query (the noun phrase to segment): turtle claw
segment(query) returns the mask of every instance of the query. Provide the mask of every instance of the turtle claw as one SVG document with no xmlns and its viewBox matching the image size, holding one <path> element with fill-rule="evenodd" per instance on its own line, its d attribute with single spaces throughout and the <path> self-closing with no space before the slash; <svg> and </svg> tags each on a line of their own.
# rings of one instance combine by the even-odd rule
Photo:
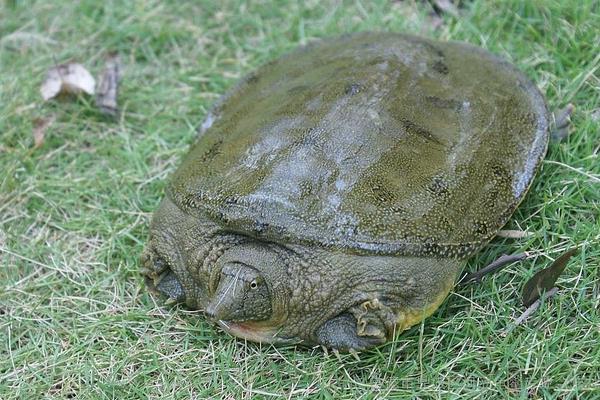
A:
<svg viewBox="0 0 600 400">
<path fill-rule="evenodd" d="M 349 349 L 349 353 L 356 359 L 354 360 L 361 361 L 359 354 L 355 349 Z"/>
<path fill-rule="evenodd" d="M 324 345 L 322 344 L 320 345 L 321 349 L 325 355 L 326 356 L 330 355 L 329 354 L 329 351 L 327 347 Z"/>
<path fill-rule="evenodd" d="M 343 362 L 341 355 L 339 351 L 339 350 L 334 348 L 333 350 L 332 348 L 332 353 L 335 355 L 339 362 Z"/>
<path fill-rule="evenodd" d="M 179 303 L 179 301 L 175 298 L 170 297 L 165 301 L 165 305 L 169 306 L 172 305 Z"/>
</svg>

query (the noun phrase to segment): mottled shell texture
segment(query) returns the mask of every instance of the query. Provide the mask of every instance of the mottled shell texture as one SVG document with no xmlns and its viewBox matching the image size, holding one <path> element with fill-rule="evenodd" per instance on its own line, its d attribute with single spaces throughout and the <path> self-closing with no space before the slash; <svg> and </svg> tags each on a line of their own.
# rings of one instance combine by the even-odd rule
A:
<svg viewBox="0 0 600 400">
<path fill-rule="evenodd" d="M 508 62 L 474 46 L 453 42 L 441 42 L 393 33 L 362 33 L 314 43 L 267 64 L 245 78 L 218 103 L 203 125 L 203 132 L 174 177 L 167 193 L 186 212 L 205 214 L 229 230 L 279 242 L 310 243 L 357 252 L 406 255 L 467 256 L 486 243 L 508 219 L 528 189 L 548 142 L 548 113 L 542 96 L 527 78 Z"/>
</svg>

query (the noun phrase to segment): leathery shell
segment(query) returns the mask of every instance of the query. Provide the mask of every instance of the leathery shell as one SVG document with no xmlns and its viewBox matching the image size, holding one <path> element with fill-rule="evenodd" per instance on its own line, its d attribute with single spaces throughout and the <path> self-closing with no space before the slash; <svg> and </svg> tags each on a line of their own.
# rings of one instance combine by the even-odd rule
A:
<svg viewBox="0 0 600 400">
<path fill-rule="evenodd" d="M 526 76 L 509 63 L 480 48 L 457 42 L 442 42 L 394 33 L 359 33 L 313 43 L 269 63 L 247 76 L 217 103 L 203 125 L 203 133 L 176 172 L 167 193 L 185 212 L 205 214 L 228 230 L 282 243 L 307 243 L 365 253 L 466 257 L 484 245 L 505 223 L 527 191 L 548 145 L 548 113 L 542 96 Z"/>
</svg>

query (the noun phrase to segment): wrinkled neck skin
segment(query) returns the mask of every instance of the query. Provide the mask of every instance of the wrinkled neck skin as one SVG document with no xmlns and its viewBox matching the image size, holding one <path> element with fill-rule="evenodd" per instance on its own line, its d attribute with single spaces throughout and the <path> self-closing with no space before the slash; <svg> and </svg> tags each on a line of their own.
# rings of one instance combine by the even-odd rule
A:
<svg viewBox="0 0 600 400">
<path fill-rule="evenodd" d="M 289 291 L 286 263 L 281 259 L 285 251 L 274 245 L 259 243 L 242 235 L 223 232 L 222 228 L 208 219 L 190 215 L 182 211 L 166 196 L 153 217 L 151 227 L 150 238 L 146 252 L 152 253 L 175 274 L 183 289 L 186 305 L 191 308 L 204 311 L 210 319 L 226 331 L 238 337 L 258 342 L 277 343 L 291 341 L 278 336 L 285 326 L 288 313 Z M 228 316 L 240 316 L 237 309 L 245 302 L 235 302 L 235 297 L 244 293 L 243 284 L 250 284 L 254 275 L 260 275 L 270 297 L 270 310 L 258 314 L 256 318 L 242 319 L 235 318 L 231 320 Z M 164 270 L 157 273 L 164 274 Z"/>
<path fill-rule="evenodd" d="M 418 322 L 433 312 L 445 298 L 464 263 L 460 260 L 413 257 L 363 255 L 302 245 L 277 244 L 227 232 L 210 220 L 185 214 L 166 197 L 153 219 L 149 245 L 174 273 L 183 287 L 185 302 L 190 308 L 202 310 L 223 329 L 235 336 L 257 342 L 318 344 L 317 331 L 328 320 L 368 302 L 384 306 L 390 321 L 384 321 L 388 338 Z"/>
</svg>

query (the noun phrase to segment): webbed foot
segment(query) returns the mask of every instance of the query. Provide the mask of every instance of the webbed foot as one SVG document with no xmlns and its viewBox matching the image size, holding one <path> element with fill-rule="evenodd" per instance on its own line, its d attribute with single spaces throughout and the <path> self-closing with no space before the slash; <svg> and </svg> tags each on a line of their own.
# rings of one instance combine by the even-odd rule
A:
<svg viewBox="0 0 600 400">
<path fill-rule="evenodd" d="M 381 337 L 386 338 L 389 332 L 393 332 L 397 318 L 390 308 L 381 303 L 377 298 L 364 302 L 350 309 L 350 312 L 354 315 L 357 320 L 357 331 L 359 336 Z"/>
<path fill-rule="evenodd" d="M 390 308 L 383 304 L 377 299 L 372 299 L 352 307 L 345 313 L 331 319 L 321 326 L 317 334 L 319 342 L 323 345 L 337 350 L 350 351 L 354 350 L 360 351 L 385 343 L 387 339 L 394 331 L 395 326 L 398 321 L 398 317 Z"/>
<path fill-rule="evenodd" d="M 328 348 L 343 351 L 349 351 L 353 350 L 360 351 L 382 344 L 386 341 L 386 337 L 374 336 L 359 336 L 357 330 L 357 321 L 355 317 L 348 313 L 343 313 L 325 322 L 319 329 L 317 333 L 317 338 L 320 344 Z"/>
</svg>

